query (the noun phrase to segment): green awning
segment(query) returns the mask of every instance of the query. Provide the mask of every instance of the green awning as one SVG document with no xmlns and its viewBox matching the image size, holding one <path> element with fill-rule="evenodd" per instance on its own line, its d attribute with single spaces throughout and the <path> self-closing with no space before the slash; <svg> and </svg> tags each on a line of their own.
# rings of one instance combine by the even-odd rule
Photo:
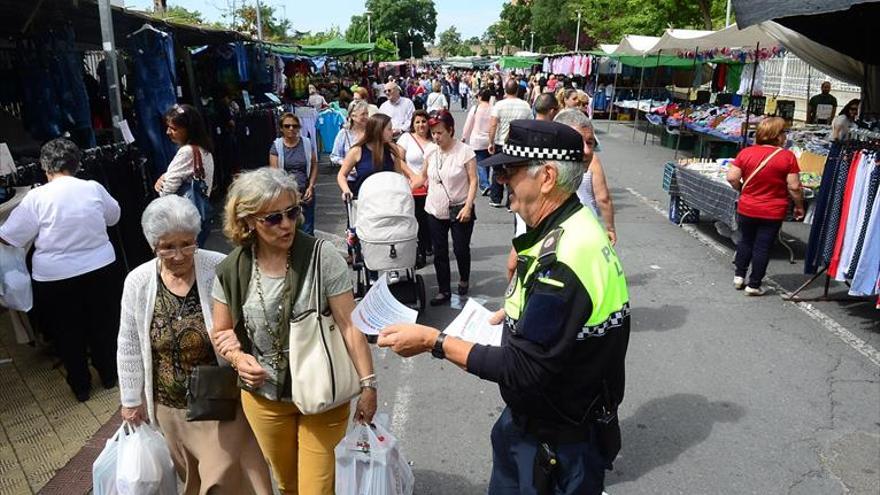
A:
<svg viewBox="0 0 880 495">
<path fill-rule="evenodd" d="M 350 43 L 342 39 L 336 38 L 317 45 L 303 46 L 301 48 L 302 53 L 311 56 L 327 56 L 336 57 L 365 54 L 375 50 L 375 43 Z"/>
<path fill-rule="evenodd" d="M 529 57 L 505 56 L 500 58 L 498 62 L 500 67 L 503 69 L 516 69 L 520 68 L 525 69 L 530 68 L 541 63 L 538 59 Z"/>
<path fill-rule="evenodd" d="M 620 59 L 621 64 L 641 68 L 667 67 L 690 68 L 694 66 L 694 60 L 670 55 L 663 55 L 659 56 L 653 55 L 643 56 L 617 56 L 611 55 L 612 58 Z"/>
</svg>

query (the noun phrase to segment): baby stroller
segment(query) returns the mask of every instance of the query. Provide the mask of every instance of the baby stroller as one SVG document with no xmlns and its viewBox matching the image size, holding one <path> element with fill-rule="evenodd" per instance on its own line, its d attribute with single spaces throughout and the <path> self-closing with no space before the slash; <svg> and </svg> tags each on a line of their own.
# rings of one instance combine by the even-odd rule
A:
<svg viewBox="0 0 880 495">
<path fill-rule="evenodd" d="M 393 172 L 376 172 L 366 179 L 360 187 L 356 208 L 351 200 L 346 201 L 346 208 L 349 245 L 352 252 L 352 268 L 356 274 L 355 297 L 363 297 L 382 273 L 386 274 L 389 288 L 398 301 L 420 311 L 426 308 L 425 286 L 422 276 L 415 273 L 418 225 L 414 215 L 414 203 L 409 183 L 403 175 Z"/>
</svg>

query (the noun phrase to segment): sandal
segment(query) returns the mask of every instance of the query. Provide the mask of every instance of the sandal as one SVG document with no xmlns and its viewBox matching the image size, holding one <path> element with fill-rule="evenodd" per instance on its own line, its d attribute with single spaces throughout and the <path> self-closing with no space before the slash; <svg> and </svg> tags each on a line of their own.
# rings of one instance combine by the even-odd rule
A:
<svg viewBox="0 0 880 495">
<path fill-rule="evenodd" d="M 447 303 L 451 300 L 451 293 L 438 293 L 434 298 L 430 300 L 430 306 L 438 306 L 443 305 Z"/>
<path fill-rule="evenodd" d="M 459 282 L 458 287 L 458 291 L 457 291 L 459 295 L 463 296 L 467 294 L 469 289 L 469 282 Z"/>
</svg>

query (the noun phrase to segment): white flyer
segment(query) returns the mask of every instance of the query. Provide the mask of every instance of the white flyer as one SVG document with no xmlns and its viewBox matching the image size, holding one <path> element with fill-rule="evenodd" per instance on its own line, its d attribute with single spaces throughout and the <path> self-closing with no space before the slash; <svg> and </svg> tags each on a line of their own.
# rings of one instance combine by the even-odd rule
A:
<svg viewBox="0 0 880 495">
<path fill-rule="evenodd" d="M 493 313 L 473 299 L 469 299 L 459 314 L 443 331 L 448 335 L 453 336 L 469 342 L 483 345 L 500 346 L 504 324 L 490 325 L 489 320 Z"/>
<path fill-rule="evenodd" d="M 127 122 L 128 121 L 124 119 L 119 122 L 119 127 L 125 143 L 128 144 L 134 143 L 135 139 L 133 135 Z"/>
<path fill-rule="evenodd" d="M 373 285 L 353 311 L 352 318 L 354 325 L 364 333 L 370 335 L 376 335 L 387 326 L 400 323 L 415 323 L 418 316 L 418 311 L 412 309 L 399 302 L 393 295 L 388 287 L 385 273 Z"/>
</svg>

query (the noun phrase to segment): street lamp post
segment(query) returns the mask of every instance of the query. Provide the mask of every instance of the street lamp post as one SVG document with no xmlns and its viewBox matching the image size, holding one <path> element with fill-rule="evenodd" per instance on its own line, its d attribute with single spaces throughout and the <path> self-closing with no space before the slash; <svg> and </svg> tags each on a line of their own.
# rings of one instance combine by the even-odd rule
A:
<svg viewBox="0 0 880 495">
<path fill-rule="evenodd" d="M 411 55 L 411 59 L 414 60 L 413 43 L 413 41 L 409 41 L 410 51 Z"/>
<path fill-rule="evenodd" d="M 575 52 L 577 52 L 579 48 L 579 37 L 581 21 L 581 17 L 582 13 L 579 9 L 577 12 L 577 26 L 575 44 L 575 49 L 574 47 Z"/>
<path fill-rule="evenodd" d="M 257 37 L 259 41 L 263 40 L 262 24 L 262 20 L 261 5 L 260 0 L 256 0 L 256 11 Z"/>
<path fill-rule="evenodd" d="M 395 39 L 396 57 L 398 60 L 399 58 L 399 48 L 398 37 L 398 33 L 399 32 L 395 31 L 393 33 Z"/>
<path fill-rule="evenodd" d="M 368 43 L 372 43 L 371 22 L 371 11 L 367 10 L 366 13 L 367 18 L 368 22 Z M 370 51 L 368 58 L 369 62 L 372 62 L 372 51 Z"/>
<path fill-rule="evenodd" d="M 521 39 L 521 50 L 523 50 L 524 52 L 525 40 L 523 39 Z"/>
<path fill-rule="evenodd" d="M 531 34 L 530 48 L 530 52 L 534 53 L 534 31 L 531 31 L 530 36 Z"/>
</svg>

